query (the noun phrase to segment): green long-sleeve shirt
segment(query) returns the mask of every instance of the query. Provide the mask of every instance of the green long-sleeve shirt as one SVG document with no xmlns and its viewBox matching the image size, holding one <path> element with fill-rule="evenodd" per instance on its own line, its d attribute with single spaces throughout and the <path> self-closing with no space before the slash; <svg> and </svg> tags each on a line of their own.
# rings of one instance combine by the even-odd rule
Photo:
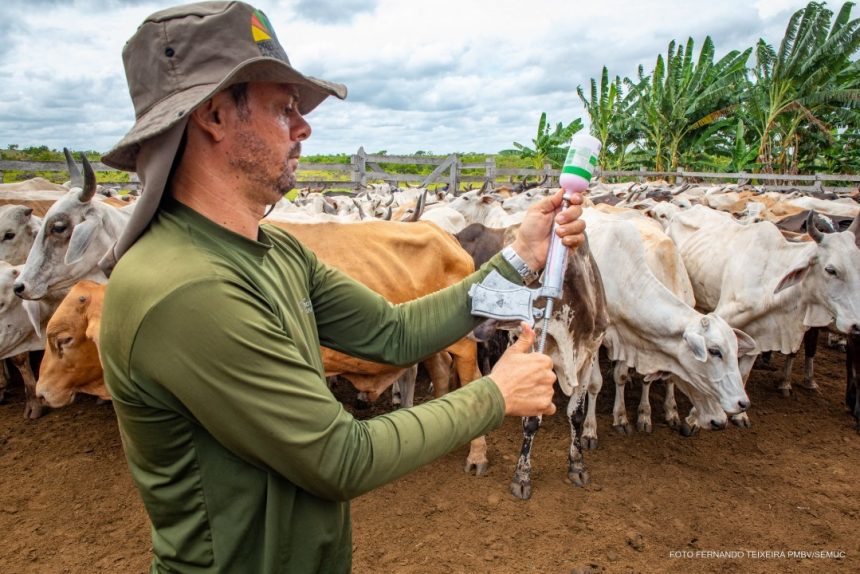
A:
<svg viewBox="0 0 860 574">
<path fill-rule="evenodd" d="M 153 572 L 284 573 L 350 571 L 351 535 L 348 500 L 407 473 L 501 424 L 504 406 L 498 388 L 486 377 L 438 400 L 364 421 L 355 420 L 328 390 L 319 349 L 322 345 L 367 359 L 394 364 L 411 364 L 458 340 L 476 324 L 469 313 L 467 288 L 495 267 L 511 279 L 518 275 L 500 256 L 461 283 L 404 305 L 391 305 L 380 296 L 323 263 L 285 231 L 262 225 L 257 242 L 235 234 L 175 201 L 168 200 L 145 234 L 116 266 L 106 291 L 100 337 L 105 381 L 112 395 L 129 467 L 152 521 Z"/>
</svg>

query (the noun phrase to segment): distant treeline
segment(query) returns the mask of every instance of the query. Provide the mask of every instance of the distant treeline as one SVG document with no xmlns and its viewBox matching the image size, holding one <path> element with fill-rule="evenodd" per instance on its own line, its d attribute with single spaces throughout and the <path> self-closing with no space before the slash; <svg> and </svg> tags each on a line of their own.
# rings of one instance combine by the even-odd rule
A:
<svg viewBox="0 0 860 574">
<path fill-rule="evenodd" d="M 588 93 L 580 86 L 576 89 L 591 121 L 590 132 L 604 143 L 599 162 L 604 169 L 635 169 L 641 166 L 657 171 L 674 170 L 679 166 L 696 171 L 787 173 L 860 173 L 860 115 L 860 64 L 856 58 L 860 40 L 860 19 L 851 19 L 852 3 L 847 1 L 835 15 L 821 3 L 812 2 L 791 16 L 781 42 L 775 47 L 760 39 L 754 47 L 731 51 L 715 61 L 715 45 L 707 36 L 696 55 L 692 37 L 684 43 L 671 41 L 665 55 L 658 55 L 649 75 L 640 64 L 636 78 L 611 77 L 605 66 L 599 79 L 591 79 Z M 513 151 L 539 165 L 549 162 L 558 168 L 563 161 L 570 135 L 583 125 L 578 118 L 566 125 L 549 123 L 543 113 L 531 146 L 515 142 Z"/>
</svg>

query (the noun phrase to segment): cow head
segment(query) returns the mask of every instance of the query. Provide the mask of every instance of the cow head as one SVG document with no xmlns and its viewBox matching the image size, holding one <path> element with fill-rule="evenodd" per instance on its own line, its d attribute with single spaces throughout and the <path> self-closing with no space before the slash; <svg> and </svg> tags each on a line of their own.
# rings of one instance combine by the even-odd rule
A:
<svg viewBox="0 0 860 574">
<path fill-rule="evenodd" d="M 70 404 L 77 393 L 92 394 L 104 399 L 111 399 L 103 380 L 103 372 L 98 353 L 98 341 L 104 286 L 91 281 L 82 281 L 74 286 L 49 321 L 46 331 L 46 345 L 35 393 L 50 406 L 56 408 Z"/>
<path fill-rule="evenodd" d="M 724 411 L 730 414 L 735 414 L 745 411 L 749 406 L 750 402 L 744 388 L 742 375 L 739 369 L 739 356 L 756 353 L 757 349 L 755 342 L 749 335 L 737 329 L 732 329 L 723 319 L 716 315 L 710 314 L 696 320 L 684 330 L 681 347 L 677 355 L 684 371 L 682 378 L 686 383 L 680 385 L 683 391 L 690 396 L 709 396 L 715 399 Z M 693 403 L 704 412 L 704 404 Z"/>
<path fill-rule="evenodd" d="M 0 260 L 16 265 L 24 262 L 38 232 L 40 219 L 32 215 L 33 209 L 23 205 L 7 205 L 0 207 Z"/>
<path fill-rule="evenodd" d="M 17 279 L 20 273 L 20 267 L 16 267 L 5 261 L 0 260 L 0 314 L 5 314 L 15 305 L 20 303 L 13 293 L 12 286 Z"/>
<path fill-rule="evenodd" d="M 860 215 L 854 220 L 848 230 L 835 233 L 823 233 L 815 223 L 815 213 L 810 211 L 807 221 L 807 230 L 817 247 L 811 254 L 804 254 L 781 280 L 775 289 L 774 294 L 800 283 L 805 283 L 804 293 L 813 300 L 804 321 L 805 326 L 826 326 L 835 321 L 835 328 L 844 333 L 860 333 Z"/>
<path fill-rule="evenodd" d="M 84 174 L 83 179 L 68 150 L 64 150 L 72 178 L 70 191 L 50 207 L 44 218 L 26 260 L 25 267 L 14 287 L 15 293 L 21 298 L 35 300 L 42 299 L 51 292 L 63 291 L 71 287 L 74 283 L 92 273 L 99 260 L 114 239 L 105 233 L 102 215 L 103 206 L 91 203 L 96 187 L 95 175 L 87 159 L 83 156 Z"/>
</svg>

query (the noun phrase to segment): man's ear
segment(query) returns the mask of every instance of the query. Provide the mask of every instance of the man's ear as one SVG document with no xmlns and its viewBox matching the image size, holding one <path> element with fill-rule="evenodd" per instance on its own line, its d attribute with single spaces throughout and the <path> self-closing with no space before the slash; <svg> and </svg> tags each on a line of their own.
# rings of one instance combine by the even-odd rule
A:
<svg viewBox="0 0 860 574">
<path fill-rule="evenodd" d="M 222 140 L 225 136 L 225 103 L 222 92 L 203 102 L 193 111 L 189 123 L 217 142 Z"/>
</svg>

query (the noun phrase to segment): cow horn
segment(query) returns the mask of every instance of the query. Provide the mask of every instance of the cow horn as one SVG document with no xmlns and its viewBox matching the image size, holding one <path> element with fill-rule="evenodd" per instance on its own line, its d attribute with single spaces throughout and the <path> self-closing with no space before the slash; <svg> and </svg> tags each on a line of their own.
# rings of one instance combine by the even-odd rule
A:
<svg viewBox="0 0 860 574">
<path fill-rule="evenodd" d="M 815 221 L 816 213 L 811 209 L 807 217 L 806 224 L 807 232 L 810 236 L 815 242 L 820 244 L 823 239 L 824 235 L 817 227 Z"/>
<path fill-rule="evenodd" d="M 860 249 L 860 213 L 854 219 L 848 229 L 850 231 L 854 234 L 855 238 L 855 243 Z"/>
<path fill-rule="evenodd" d="M 423 211 L 426 201 L 427 191 L 426 188 L 420 197 L 419 197 L 417 205 L 412 215 L 408 221 L 413 222 L 418 221 Z"/>
<path fill-rule="evenodd" d="M 385 220 L 390 221 L 392 217 L 392 207 L 388 207 L 388 209 L 384 217 L 382 218 Z"/>
<path fill-rule="evenodd" d="M 79 200 L 83 203 L 90 202 L 95 194 L 97 185 L 94 171 L 85 155 L 81 154 L 84 174 L 84 182 L 83 189 L 79 196 Z"/>
<path fill-rule="evenodd" d="M 485 194 L 488 190 L 490 186 L 490 178 L 486 179 L 485 180 L 480 189 L 478 195 L 481 195 Z"/>
<path fill-rule="evenodd" d="M 323 198 L 323 210 L 326 214 L 333 215 L 337 215 L 337 208 L 330 203 L 326 198 Z"/>
<path fill-rule="evenodd" d="M 66 159 L 72 187 L 84 188 L 84 181 L 80 171 L 72 156 L 72 155 L 68 148 L 63 148 L 64 154 Z"/>
<path fill-rule="evenodd" d="M 390 197 L 388 201 L 383 203 L 382 205 L 385 207 L 387 207 L 391 206 L 394 201 L 394 196 L 393 192 L 389 192 L 391 193 Z"/>
<path fill-rule="evenodd" d="M 353 203 L 357 209 L 360 219 L 363 220 L 367 219 L 367 217 L 362 207 L 360 202 L 354 198 L 352 198 Z"/>
</svg>

